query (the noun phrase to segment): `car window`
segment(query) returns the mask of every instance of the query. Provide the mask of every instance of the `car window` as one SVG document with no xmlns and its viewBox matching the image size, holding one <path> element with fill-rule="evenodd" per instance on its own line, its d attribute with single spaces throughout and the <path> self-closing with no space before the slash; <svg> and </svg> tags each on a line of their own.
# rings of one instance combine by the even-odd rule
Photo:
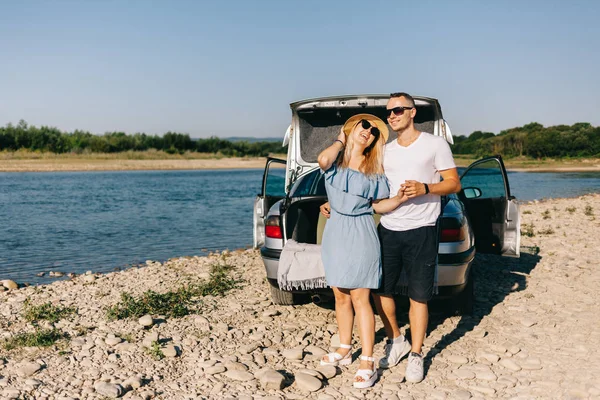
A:
<svg viewBox="0 0 600 400">
<path fill-rule="evenodd" d="M 491 160 L 474 165 L 461 179 L 461 186 L 464 188 L 478 188 L 481 192 L 480 198 L 498 198 L 506 196 L 504 179 L 500 165 L 497 160 L 493 159 Z"/>
<path fill-rule="evenodd" d="M 290 195 L 292 197 L 320 196 L 326 196 L 323 176 L 320 172 L 320 168 L 315 170 L 299 179 L 299 180 L 294 186 Z"/>
<path fill-rule="evenodd" d="M 285 168 L 278 168 L 275 163 L 271 165 L 268 171 L 266 185 L 266 196 L 285 197 Z"/>
</svg>

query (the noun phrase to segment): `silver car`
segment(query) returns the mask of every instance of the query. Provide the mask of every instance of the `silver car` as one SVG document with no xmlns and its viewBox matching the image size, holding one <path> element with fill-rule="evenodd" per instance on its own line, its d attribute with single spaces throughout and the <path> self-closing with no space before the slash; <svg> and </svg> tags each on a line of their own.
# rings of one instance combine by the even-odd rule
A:
<svg viewBox="0 0 600 400">
<path fill-rule="evenodd" d="M 291 104 L 292 120 L 283 140 L 283 146 L 288 145 L 287 160 L 269 158 L 266 163 L 261 192 L 254 201 L 254 247 L 260 249 L 268 280 L 271 285 L 272 299 L 275 304 L 291 305 L 297 303 L 297 295 L 305 292 L 280 290 L 277 283 L 277 273 L 281 251 L 287 240 L 291 238 L 301 243 L 319 244 L 326 219 L 319 213 L 319 208 L 327 199 L 323 178 L 317 163 L 318 153 L 335 140 L 344 122 L 352 115 L 365 112 L 373 114 L 386 121 L 385 110 L 389 95 L 349 95 L 299 101 Z M 436 296 L 442 298 L 453 297 L 458 313 L 468 314 L 472 313 L 474 300 L 472 265 L 476 251 L 519 258 L 520 238 L 519 208 L 516 200 L 511 194 L 506 171 L 500 155 L 479 160 L 470 165 L 461 175 L 462 192 L 442 197 L 442 214 L 439 221 L 438 282 L 439 292 Z M 448 124 L 443 118 L 440 103 L 434 98 L 414 97 L 416 107 L 415 128 L 443 137 L 452 145 L 453 139 Z M 397 134 L 391 129 L 388 141 L 396 140 Z M 310 292 L 316 302 L 322 291 Z"/>
</svg>

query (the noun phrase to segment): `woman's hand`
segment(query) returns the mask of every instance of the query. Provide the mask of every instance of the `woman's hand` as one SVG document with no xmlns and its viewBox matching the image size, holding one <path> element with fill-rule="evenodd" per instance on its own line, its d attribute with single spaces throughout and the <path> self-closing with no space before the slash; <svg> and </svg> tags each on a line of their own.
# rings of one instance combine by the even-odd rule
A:
<svg viewBox="0 0 600 400">
<path fill-rule="evenodd" d="M 330 205 L 328 201 L 320 206 L 320 212 L 324 217 L 329 218 L 330 216 Z"/>
<path fill-rule="evenodd" d="M 398 191 L 396 196 L 400 204 L 401 204 L 407 201 L 409 198 L 406 193 L 405 188 L 401 186 L 399 190 Z"/>
<path fill-rule="evenodd" d="M 340 132 L 337 138 L 337 140 L 340 140 L 344 145 L 345 147 L 347 137 L 346 136 L 343 130 L 343 126 L 340 130 Z"/>
</svg>

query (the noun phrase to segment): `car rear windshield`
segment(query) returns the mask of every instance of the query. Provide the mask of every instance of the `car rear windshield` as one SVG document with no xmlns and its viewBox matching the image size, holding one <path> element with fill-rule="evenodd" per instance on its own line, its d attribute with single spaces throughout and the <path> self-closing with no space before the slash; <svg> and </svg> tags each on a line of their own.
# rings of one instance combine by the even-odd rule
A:
<svg viewBox="0 0 600 400">
<path fill-rule="evenodd" d="M 315 169 L 315 170 L 304 176 L 299 179 L 292 189 L 290 196 L 291 197 L 324 196 L 326 196 L 326 192 L 324 184 L 323 174 L 321 174 L 320 169 Z"/>
<path fill-rule="evenodd" d="M 385 106 L 379 107 L 355 108 L 319 108 L 304 110 L 298 110 L 300 134 L 301 156 L 305 162 L 316 163 L 318 155 L 321 151 L 334 141 L 345 121 L 353 115 L 360 113 L 371 113 L 386 121 Z M 433 104 L 428 104 L 424 105 L 417 105 L 417 112 L 415 118 L 415 126 L 418 130 L 430 133 L 434 133 L 435 109 Z M 387 125 L 390 133 L 388 142 L 397 139 L 397 134 Z"/>
</svg>

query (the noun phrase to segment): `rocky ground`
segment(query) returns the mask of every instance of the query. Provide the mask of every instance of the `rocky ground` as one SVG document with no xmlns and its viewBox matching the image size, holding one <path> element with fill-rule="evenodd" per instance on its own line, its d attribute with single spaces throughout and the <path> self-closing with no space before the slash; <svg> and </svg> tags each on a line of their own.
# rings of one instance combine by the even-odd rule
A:
<svg viewBox="0 0 600 400">
<path fill-rule="evenodd" d="M 364 390 L 353 389 L 351 382 L 359 361 L 344 369 L 318 368 L 318 358 L 338 342 L 332 305 L 274 306 L 270 300 L 270 290 L 258 252 L 250 250 L 171 260 L 165 263 L 148 262 L 146 267 L 102 275 L 89 274 L 43 286 L 0 290 L 0 340 L 35 329 L 22 318 L 26 305 L 47 303 L 76 309 L 76 313 L 56 322 L 55 327 L 71 336 L 47 348 L 27 347 L 8 350 L 0 347 L 0 398 L 99 399 L 119 397 L 131 399 L 343 399 L 479 399 L 496 398 L 529 399 L 564 398 L 600 398 L 600 319 L 598 315 L 600 278 L 598 263 L 600 228 L 600 195 L 589 195 L 574 199 L 559 199 L 521 205 L 523 230 L 521 259 L 510 259 L 493 256 L 478 256 L 475 264 L 477 301 L 473 317 L 448 315 L 447 303 L 434 303 L 426 345 L 426 379 L 420 384 L 407 384 L 403 377 L 406 360 L 391 370 L 382 371 L 375 387 Z M 244 282 L 222 297 L 205 296 L 197 301 L 198 312 L 178 319 L 159 316 L 109 321 L 105 309 L 119 301 L 121 291 L 137 296 L 150 289 L 160 293 L 178 288 L 187 283 L 208 279 L 210 267 L 221 262 L 233 266 L 232 275 Z M 382 326 L 378 320 L 376 355 L 382 355 L 384 336 Z M 399 315 L 407 330 L 406 313 Z M 360 353 L 355 342 L 355 359 Z"/>
</svg>

